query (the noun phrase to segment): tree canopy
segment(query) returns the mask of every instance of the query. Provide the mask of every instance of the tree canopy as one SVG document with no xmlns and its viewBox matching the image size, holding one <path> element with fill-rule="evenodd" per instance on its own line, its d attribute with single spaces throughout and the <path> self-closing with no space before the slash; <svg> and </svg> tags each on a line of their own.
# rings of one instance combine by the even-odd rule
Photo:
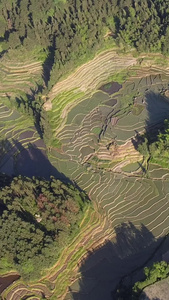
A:
<svg viewBox="0 0 169 300">
<path fill-rule="evenodd" d="M 23 47 L 28 50 L 34 51 L 40 60 L 46 61 L 45 68 L 46 83 L 51 87 L 59 78 L 82 62 L 91 57 L 97 50 L 113 45 L 113 41 L 124 47 L 134 47 L 139 51 L 160 51 L 167 55 L 169 48 L 168 40 L 169 32 L 168 28 L 169 22 L 169 5 L 168 1 L 152 0 L 135 1 L 131 0 L 79 0 L 55 1 L 51 0 L 43 1 L 33 0 L 35 1 L 26 0 L 18 1 L 12 0 L 8 1 L 2 0 L 0 4 L 1 13 L 0 22 L 0 44 L 2 53 L 11 48 L 16 49 L 19 47 Z"/>
<path fill-rule="evenodd" d="M 164 122 L 163 128 L 161 130 L 160 129 L 154 141 L 154 136 L 149 134 L 150 133 L 145 133 L 141 138 L 141 142 L 138 146 L 138 150 L 146 159 L 147 157 L 150 162 L 159 164 L 163 167 L 168 167 L 169 159 L 169 120 L 165 119 Z"/>
<path fill-rule="evenodd" d="M 78 229 L 78 225 L 82 217 L 82 213 L 85 206 L 88 202 L 86 195 L 70 184 L 66 184 L 54 178 L 49 181 L 36 178 L 31 179 L 26 177 L 18 176 L 9 181 L 8 185 L 2 187 L 0 191 L 0 261 L 5 259 L 9 262 L 24 275 L 37 276 L 37 272 L 51 263 L 54 258 L 56 259 L 64 245 L 68 243 L 73 235 Z"/>
</svg>

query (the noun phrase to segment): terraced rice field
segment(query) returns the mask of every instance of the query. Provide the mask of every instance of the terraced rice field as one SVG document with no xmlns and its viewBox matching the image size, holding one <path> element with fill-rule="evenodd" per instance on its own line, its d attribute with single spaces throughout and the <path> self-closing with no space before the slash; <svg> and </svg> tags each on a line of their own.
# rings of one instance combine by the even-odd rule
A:
<svg viewBox="0 0 169 300">
<path fill-rule="evenodd" d="M 65 124 L 60 131 L 56 131 L 56 136 L 62 145 L 59 151 L 53 149 L 49 154 L 50 161 L 59 171 L 63 170 L 66 175 L 77 183 L 81 188 L 87 192 L 90 198 L 99 212 L 108 218 L 111 229 L 111 233 L 109 239 L 113 244 L 116 234 L 116 230 L 120 224 L 133 224 L 135 230 L 141 230 L 141 226 L 145 226 L 146 230 L 151 233 L 153 237 L 151 242 L 147 237 L 143 242 L 140 250 L 136 245 L 128 247 L 119 254 L 119 258 L 123 259 L 129 256 L 138 255 L 139 251 L 148 248 L 162 237 L 169 233 L 169 210 L 168 206 L 169 196 L 169 191 L 167 187 L 169 183 L 169 170 L 159 168 L 154 165 L 150 166 L 148 178 L 144 178 L 144 172 L 142 167 L 143 157 L 135 150 L 135 145 L 133 141 L 138 134 L 160 125 L 169 115 L 169 101 L 164 95 L 163 91 L 167 90 L 169 85 L 168 74 L 160 73 L 158 69 L 143 69 L 142 71 L 135 69 L 136 74 L 126 80 L 118 91 L 110 93 L 104 89 L 94 92 L 90 96 L 86 95 L 68 112 Z M 80 277 L 72 286 L 65 299 L 79 299 L 105 299 L 109 299 L 105 294 L 100 297 L 97 291 L 99 289 L 99 282 L 97 276 L 92 273 L 91 265 L 91 276 L 89 271 L 82 272 L 84 277 Z M 88 288 L 89 286 L 89 291 L 82 291 L 81 281 Z M 111 271 L 113 272 L 114 257 L 108 260 L 111 265 Z M 106 268 L 108 268 L 107 259 L 103 253 L 100 258 L 102 261 L 106 260 Z M 150 256 L 151 250 L 147 250 Z M 75 298 L 71 298 L 73 294 Z"/>
<path fill-rule="evenodd" d="M 0 60 L 0 81 L 1 79 L 0 88 L 0 97 L 8 98 L 10 97 L 14 98 L 19 96 L 21 92 L 24 93 L 30 94 L 32 90 L 36 90 L 39 84 L 43 84 L 42 77 L 42 64 L 41 62 L 37 62 L 35 58 L 30 56 L 28 60 L 28 58 L 24 60 L 24 55 L 21 51 L 20 56 L 16 57 L 16 55 L 12 53 L 11 49 L 11 53 L 5 54 Z"/>
<path fill-rule="evenodd" d="M 0 159 L 0 171 L 10 175 L 15 174 L 15 175 L 20 174 L 28 176 L 32 176 L 36 174 L 40 176 L 40 170 L 38 170 L 38 165 L 42 159 L 45 160 L 45 147 L 44 143 L 41 139 L 36 129 L 32 120 L 24 115 L 22 115 L 15 110 L 9 108 L 5 105 L 4 102 L 0 102 L 0 138 L 1 136 L 0 145 L 1 150 Z M 43 171 L 42 176 L 45 175 Z M 26 161 L 23 159 L 26 158 Z M 47 156 L 46 159 L 47 162 Z"/>
<path fill-rule="evenodd" d="M 120 56 L 113 51 L 107 51 L 90 62 L 77 69 L 73 75 L 55 85 L 49 94 L 46 108 L 51 124 L 53 135 L 53 143 L 48 154 L 51 165 L 58 171 L 78 184 L 80 188 L 87 192 L 95 209 L 89 208 L 84 217 L 79 234 L 69 247 L 64 250 L 58 261 L 51 270 L 46 270 L 43 278 L 37 283 L 30 283 L 26 286 L 21 279 L 10 286 L 2 294 L 5 299 L 20 299 L 21 295 L 27 299 L 40 299 L 44 294 L 47 299 L 67 299 L 109 300 L 111 291 L 123 276 L 145 262 L 152 254 L 162 237 L 169 233 L 169 169 L 162 169 L 159 165 L 151 164 L 145 177 L 142 155 L 136 149 L 136 136 L 140 133 L 158 126 L 169 116 L 169 101 L 164 92 L 169 89 L 169 77 L 168 66 L 162 69 L 147 60 L 140 66 L 137 59 L 132 57 L 132 55 Z M 16 138 L 25 147 L 29 146 L 28 137 L 32 143 L 38 143 L 37 148 L 42 147 L 33 127 L 30 121 L 29 133 L 25 136 L 24 125 L 21 131 L 22 117 L 16 112 L 8 109 L 2 104 L 0 108 L 0 117 L 3 123 L 6 119 L 6 127 L 1 129 L 3 135 L 7 137 L 11 145 Z M 129 71 L 128 76 L 124 82 L 120 84 L 112 82 L 108 77 L 116 75 L 125 68 Z M 18 127 L 16 133 L 12 125 L 12 117 Z M 56 148 L 59 142 L 60 148 Z"/>
<path fill-rule="evenodd" d="M 114 50 L 112 51 L 107 51 L 97 56 L 96 58 L 77 69 L 75 72 L 66 79 L 58 83 L 54 86 L 49 94 L 49 98 L 52 100 L 56 95 L 64 91 L 69 91 L 75 88 L 77 88 L 81 91 L 85 92 L 94 90 L 100 86 L 103 82 L 107 80 L 108 77 L 120 71 L 136 64 L 138 60 L 130 54 L 123 56 L 124 55 L 119 56 Z"/>
<path fill-rule="evenodd" d="M 1 142 L 0 167 L 0 171 L 9 174 L 14 174 L 16 175 L 21 174 L 27 176 L 41 176 L 47 178 L 51 175 L 58 176 L 58 173 L 48 160 L 46 154 L 46 147 L 39 135 L 32 119 L 10 107 L 16 107 L 12 103 L 21 98 L 26 101 L 27 96 L 37 92 L 39 87 L 44 85 L 42 77 L 43 73 L 42 66 L 42 62 L 38 61 L 31 52 L 28 58 L 28 54 L 21 50 L 16 57 L 16 53 L 11 50 L 3 56 L 0 60 L 0 77 L 1 81 L 0 86 L 0 136 Z"/>
</svg>

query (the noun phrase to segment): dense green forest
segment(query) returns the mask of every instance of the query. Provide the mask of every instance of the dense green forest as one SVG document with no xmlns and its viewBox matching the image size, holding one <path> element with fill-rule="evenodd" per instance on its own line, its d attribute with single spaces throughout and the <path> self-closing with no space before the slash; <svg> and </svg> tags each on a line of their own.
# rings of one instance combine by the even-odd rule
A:
<svg viewBox="0 0 169 300">
<path fill-rule="evenodd" d="M 49 267 L 53 260 L 57 258 L 64 246 L 68 244 L 78 230 L 78 224 L 82 218 L 84 209 L 88 202 L 86 195 L 70 184 L 66 184 L 53 178 L 49 181 L 36 178 L 32 179 L 20 176 L 13 179 L 1 174 L 0 207 L 0 269 L 2 271 L 6 267 L 18 269 L 25 278 L 40 276 L 40 270 L 45 267 Z"/>
<path fill-rule="evenodd" d="M 140 296 L 144 288 L 157 282 L 168 277 L 169 275 L 169 265 L 168 263 L 164 261 L 159 261 L 161 262 L 156 262 L 152 265 L 149 267 L 145 267 L 143 271 L 144 275 L 144 279 L 142 281 L 138 281 L 133 285 L 135 286 L 130 286 L 127 288 L 124 286 L 123 285 L 118 288 L 116 292 L 117 292 L 117 299 L 120 300 L 136 300 L 140 299 Z"/>
<path fill-rule="evenodd" d="M 159 129 L 157 134 L 152 134 L 151 132 L 147 132 L 142 136 L 140 138 L 138 149 L 145 159 L 152 163 L 156 163 L 160 165 L 165 168 L 166 166 L 168 169 L 169 153 L 169 120 L 165 119 L 163 126 L 160 131 Z"/>
<path fill-rule="evenodd" d="M 166 263 L 168 262 L 162 261 L 160 262 L 156 262 L 150 267 L 146 267 L 144 268 L 145 280 L 136 282 L 132 290 L 133 293 L 132 298 L 134 300 L 138 299 L 140 294 L 144 288 L 160 280 L 164 279 L 169 276 L 169 264 Z"/>
<path fill-rule="evenodd" d="M 127 0 L 67 0 L 66 2 L 50 0 L 46 1 L 32 1 L 26 0 L 18 1 L 14 0 L 8 1 L 2 0 L 0 4 L 1 15 L 0 20 L 0 37 L 1 55 L 10 48 L 15 49 L 23 47 L 29 51 L 34 51 L 39 59 L 44 60 L 44 77 L 46 84 L 50 87 L 66 73 L 72 70 L 79 64 L 89 58 L 100 49 L 113 46 L 113 41 L 127 48 L 128 46 L 135 47 L 140 51 L 161 51 L 167 55 L 169 47 L 168 40 L 169 32 L 168 28 L 169 20 L 169 5 L 168 1 L 154 0 L 156 1 L 148 0 L 139 1 Z"/>
</svg>

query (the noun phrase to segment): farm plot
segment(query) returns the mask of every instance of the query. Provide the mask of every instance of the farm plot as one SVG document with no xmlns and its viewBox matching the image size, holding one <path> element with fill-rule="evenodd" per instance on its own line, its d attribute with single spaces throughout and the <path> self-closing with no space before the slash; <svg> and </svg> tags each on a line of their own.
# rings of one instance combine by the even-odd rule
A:
<svg viewBox="0 0 169 300">
<path fill-rule="evenodd" d="M 107 220 L 110 235 L 109 238 L 112 242 L 118 226 L 123 223 L 131 224 L 138 230 L 143 227 L 149 229 L 154 239 L 169 232 L 167 226 L 169 213 L 168 206 L 168 183 L 167 170 L 161 175 L 154 177 L 153 170 L 150 179 L 142 178 L 140 174 L 133 175 L 136 170 L 140 171 L 138 162 L 142 160 L 132 144 L 131 139 L 139 132 L 143 132 L 147 126 L 154 126 L 154 120 L 156 117 L 157 123 L 162 122 L 168 113 L 169 106 L 166 98 L 158 93 L 168 88 L 167 76 L 158 75 L 159 70 L 147 68 L 139 74 L 139 70 L 123 84 L 121 89 L 112 95 L 109 90 L 111 86 L 107 86 L 107 91 L 94 93 L 75 100 L 70 106 L 67 103 L 64 115 L 65 119 L 55 130 L 55 119 L 53 119 L 53 128 L 56 138 L 60 140 L 62 145 L 61 149 L 51 149 L 50 158 L 54 166 L 61 172 L 77 183 L 80 188 L 86 191 L 94 205 L 95 209 Z M 66 80 L 56 85 L 50 94 L 52 102 L 57 106 L 53 99 L 55 93 L 59 96 L 64 88 L 65 83 L 67 83 L 67 90 L 65 93 L 65 99 L 73 87 L 77 88 L 76 92 L 78 93 L 78 88 L 84 91 L 94 88 L 83 81 L 77 70 L 81 82 L 78 86 L 76 79 L 73 84 L 69 76 L 70 83 Z M 60 279 L 58 275 L 57 287 L 65 290 L 63 280 L 61 283 L 62 274 L 68 278 L 68 270 L 60 270 Z M 91 279 L 88 283 L 91 299 L 99 299 L 92 294 L 97 281 Z M 132 250 L 126 247 L 123 254 L 124 258 L 128 256 L 133 252 L 138 254 L 140 249 L 134 246 Z M 73 279 L 72 290 L 78 291 L 79 287 L 78 277 L 74 276 Z M 141 243 L 143 249 L 152 242 L 147 239 Z M 99 79 L 95 77 L 96 81 L 92 80 L 93 86 L 98 86 Z M 153 105 L 153 112 L 156 116 L 151 118 L 150 112 Z M 100 259 L 106 261 L 105 256 L 100 256 Z M 82 257 L 85 252 L 80 247 Z M 55 274 L 51 278 L 51 280 L 56 280 Z M 95 236 L 100 237 L 101 230 Z M 92 234 L 92 230 L 90 235 L 88 236 L 90 240 Z M 91 266 L 88 267 L 89 275 Z M 65 299 L 69 299 L 70 293 Z M 110 266 L 111 258 L 108 262 Z M 112 168 L 109 167 L 112 162 Z M 56 288 L 54 294 L 57 293 Z"/>
<path fill-rule="evenodd" d="M 60 110 L 57 105 L 57 101 L 53 101 L 53 111 L 50 112 L 54 135 L 60 141 L 63 157 L 65 152 L 68 162 L 63 158 L 62 163 L 57 163 L 57 150 L 55 155 L 55 159 L 51 157 L 55 167 L 61 169 L 58 165 L 62 165 L 66 173 L 66 169 L 73 179 L 68 166 L 70 160 L 73 166 L 73 171 L 76 164 L 84 165 L 82 169 L 86 169 L 111 168 L 120 171 L 122 167 L 133 162 L 141 161 L 141 158 L 131 142 L 131 138 L 135 138 L 138 132 L 142 132 L 148 127 L 154 126 L 155 122 L 160 123 L 169 115 L 169 101 L 163 96 L 154 92 L 154 86 L 159 90 L 167 88 L 167 79 L 161 75 L 151 75 L 143 78 L 139 78 L 135 75 L 127 80 L 122 86 L 120 90 L 113 94 L 113 100 L 109 93 L 99 91 L 95 93 L 90 97 L 83 98 L 75 100 L 73 95 L 76 94 L 79 98 L 77 90 L 70 92 L 65 92 L 64 97 L 63 106 L 68 103 L 72 96 L 72 106 L 65 110 L 66 114 L 61 126 L 57 123 Z M 139 105 L 137 101 L 138 97 L 142 99 Z M 60 97 L 59 104 L 63 99 L 63 93 Z M 120 165 L 120 161 L 127 161 Z M 106 160 L 111 161 L 111 163 L 106 163 Z M 110 103 L 112 99 L 113 103 L 111 107 Z M 141 109 L 136 106 L 141 105 Z M 57 125 L 59 129 L 57 133 Z"/>
<path fill-rule="evenodd" d="M 108 217 L 110 222 L 111 220 L 112 228 L 123 222 L 131 221 L 137 228 L 141 223 L 145 225 L 155 236 L 159 236 L 161 232 L 167 232 L 167 224 L 169 215 L 168 202 L 169 197 L 163 190 L 163 182 L 159 181 L 151 182 L 153 181 L 144 178 L 140 179 L 120 175 L 120 179 L 116 174 L 112 175 L 109 173 L 105 173 L 101 180 L 101 184 L 97 183 L 93 189 L 93 192 L 89 192 L 91 199 L 97 201 L 99 205 L 106 213 Z"/>
<path fill-rule="evenodd" d="M 131 139 L 139 132 L 143 132 L 147 126 L 154 126 L 154 119 L 158 124 L 165 119 L 169 112 L 169 105 L 168 100 L 156 92 L 168 88 L 167 77 L 153 74 L 140 79 L 137 74 L 125 82 L 120 90 L 115 93 L 112 99 L 109 91 L 110 85 L 107 87 L 107 91 L 94 93 L 91 97 L 85 98 L 75 105 L 68 113 L 66 123 L 61 130 L 56 136 L 61 141 L 62 145 L 61 152 L 52 151 L 52 162 L 57 169 L 76 182 L 83 190 L 87 192 L 99 211 L 108 218 L 113 232 L 115 227 L 121 223 L 131 221 L 137 228 L 143 224 L 156 236 L 168 231 L 166 225 L 168 220 L 167 215 L 169 213 L 166 205 L 167 201 L 164 191 L 163 179 L 167 180 L 167 171 L 162 172 L 158 169 L 159 175 L 154 177 L 154 171 L 150 172 L 150 178 L 156 178 L 155 183 L 150 179 L 140 178 L 140 164 L 138 163 L 142 158 L 134 148 Z M 150 116 L 151 106 L 153 106 L 153 110 L 154 118 Z M 138 177 L 130 176 L 138 171 Z M 109 172 L 110 169 L 115 172 Z"/>
<path fill-rule="evenodd" d="M 75 73 L 71 75 L 66 79 L 62 81 L 57 83 L 52 89 L 49 94 L 49 98 L 52 100 L 58 94 L 64 91 L 69 91 L 77 87 L 80 91 L 86 92 L 87 91 L 92 91 L 99 87 L 104 83 L 106 83 L 108 78 L 114 74 L 120 72 L 120 71 L 137 64 L 137 59 L 132 56 L 133 55 L 128 54 L 125 56 L 121 56 L 117 54 L 114 50 L 109 50 L 97 56 L 91 61 L 78 68 Z"/>
<path fill-rule="evenodd" d="M 117 113 L 113 117 L 112 121 L 116 115 L 118 119 L 113 127 L 110 121 L 104 134 L 104 138 L 109 138 L 113 133 L 118 144 L 122 144 L 126 141 L 131 139 L 137 132 L 142 132 L 145 127 L 151 127 L 162 122 L 166 118 L 169 116 L 169 102 L 164 96 L 159 93 L 163 89 L 168 88 L 168 84 L 166 80 L 164 82 L 162 76 L 150 76 L 142 79 L 138 78 L 132 79 L 133 80 L 132 84 L 130 83 L 131 79 L 124 83 L 120 92 L 116 95 L 122 109 Z M 123 107 L 127 105 L 134 107 L 126 113 Z M 138 98 L 141 100 L 138 103 Z"/>
<path fill-rule="evenodd" d="M 71 110 L 68 115 L 66 124 L 70 124 L 75 117 L 79 114 L 79 112 L 84 114 L 85 115 L 89 113 L 95 108 L 99 106 L 99 105 L 105 101 L 108 101 L 110 98 L 107 94 L 100 91 L 95 93 L 90 97 L 82 101 Z"/>
<path fill-rule="evenodd" d="M 122 169 L 123 171 L 131 173 L 131 172 L 135 172 L 139 170 L 140 170 L 140 164 L 137 162 L 129 164 L 128 164 L 124 167 Z"/>
<path fill-rule="evenodd" d="M 169 175 L 169 169 L 165 168 L 162 168 L 161 166 L 154 164 L 150 164 L 148 170 L 149 176 L 153 179 L 165 179 L 166 176 Z"/>
<path fill-rule="evenodd" d="M 10 175 L 15 174 L 29 175 L 26 169 L 27 169 L 26 162 L 30 165 L 32 161 L 32 170 L 29 171 L 31 176 L 35 175 L 35 168 L 38 168 L 34 164 L 38 157 L 45 158 L 45 147 L 44 143 L 40 138 L 35 128 L 32 120 L 24 115 L 22 115 L 15 110 L 11 109 L 7 107 L 1 103 L 0 108 L 0 145 L 1 149 L 0 162 L 0 171 L 6 173 Z M 37 153 L 36 157 L 33 158 L 32 155 L 33 147 Z M 27 161 L 23 163 L 23 157 L 27 152 Z"/>
<path fill-rule="evenodd" d="M 15 98 L 13 97 L 18 97 L 19 94 L 24 92 L 30 94 L 32 89 L 36 90 L 38 85 L 43 85 L 42 74 L 42 62 L 38 62 L 30 53 L 30 55 L 29 59 L 25 57 L 24 59 L 24 53 L 20 53 L 21 55 L 17 57 L 13 55 L 12 50 L 10 51 L 0 59 L 0 77 L 1 81 L 0 88 L 0 96 L 3 97 L 10 97 Z"/>
<path fill-rule="evenodd" d="M 52 110 L 47 111 L 48 116 L 50 121 L 50 123 L 52 130 L 53 134 L 53 138 L 55 138 L 58 132 L 63 128 L 66 123 L 68 112 L 72 109 L 76 102 L 80 101 L 79 99 L 83 98 L 84 94 L 85 93 L 79 92 L 76 89 L 71 91 L 62 93 L 55 97 L 52 103 Z"/>
<path fill-rule="evenodd" d="M 112 236 L 112 240 L 99 250 L 90 255 L 80 270 L 82 276 L 71 285 L 71 291 L 81 299 L 103 299 L 103 297 L 108 297 L 105 299 L 111 299 L 110 297 L 112 286 L 116 286 L 117 282 L 123 276 L 119 274 L 128 274 L 129 270 L 135 269 L 151 256 L 157 246 L 155 237 L 158 238 L 168 233 L 169 211 L 168 205 L 169 195 L 166 197 L 167 190 L 163 191 L 163 186 L 164 182 L 160 180 L 153 182 L 151 180 L 133 177 L 129 177 L 119 174 L 118 175 L 105 172 L 99 181 L 91 188 L 90 196 L 93 201 L 99 202 L 98 208 L 103 215 L 106 213 L 108 219 L 111 223 L 112 228 L 117 235 L 117 240 Z M 98 291 L 101 281 L 105 288 L 105 285 L 110 293 L 103 292 L 103 288 Z M 123 231 L 118 232 L 119 224 L 122 224 Z M 169 181 L 165 181 L 165 187 L 168 189 Z M 113 270 L 116 270 L 114 278 L 114 282 L 112 279 Z M 87 293 L 82 287 L 87 285 Z M 70 299 L 68 296 L 63 299 Z M 125 228 L 130 230 L 125 232 Z M 79 289 L 79 283 L 81 288 Z"/>
<path fill-rule="evenodd" d="M 48 111 L 53 131 L 53 146 L 59 140 L 62 146 L 61 150 L 69 156 L 71 161 L 79 161 L 80 163 L 92 162 L 93 157 L 97 157 L 102 160 L 107 159 L 112 161 L 114 153 L 110 155 L 109 146 L 112 142 L 119 145 L 123 145 L 130 141 L 139 132 L 143 132 L 147 126 L 154 126 L 154 122 L 160 123 L 166 118 L 169 112 L 169 103 L 163 96 L 153 92 L 168 88 L 167 77 L 159 74 L 153 74 L 140 79 L 137 72 L 123 84 L 121 89 L 113 94 L 112 100 L 109 89 L 102 92 L 101 91 L 94 93 L 91 97 L 86 97 L 78 92 L 78 89 L 58 94 L 58 96 L 52 101 L 53 107 L 52 111 Z M 136 162 L 138 158 L 135 150 L 128 151 L 129 163 L 133 158 Z M 128 158 L 120 153 L 120 161 Z M 150 73 L 158 73 L 157 69 L 153 70 L 149 69 Z M 151 114 L 151 106 L 153 110 Z"/>
</svg>

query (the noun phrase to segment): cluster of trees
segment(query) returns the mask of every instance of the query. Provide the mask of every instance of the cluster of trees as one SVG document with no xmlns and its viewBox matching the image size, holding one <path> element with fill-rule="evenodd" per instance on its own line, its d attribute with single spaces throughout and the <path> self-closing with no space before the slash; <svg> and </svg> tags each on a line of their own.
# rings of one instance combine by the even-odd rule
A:
<svg viewBox="0 0 169 300">
<path fill-rule="evenodd" d="M 0 179 L 2 184 L 0 191 L 0 263 L 0 268 L 3 267 L 4 259 L 20 271 L 22 275 L 28 278 L 31 276 L 31 278 L 39 276 L 42 268 L 47 267 L 57 258 L 61 250 L 71 239 L 78 230 L 79 223 L 82 218 L 84 209 L 88 202 L 85 194 L 70 184 L 66 184 L 53 178 L 49 181 L 36 178 L 32 179 L 20 176 L 12 178 L 1 175 Z"/>
<path fill-rule="evenodd" d="M 133 298 L 131 299 L 138 299 L 139 295 L 144 288 L 149 285 L 153 284 L 158 281 L 164 279 L 168 276 L 169 276 L 169 264 L 166 263 L 168 262 L 162 261 L 161 262 L 157 262 L 155 263 L 150 267 L 149 268 L 147 267 L 144 268 L 145 279 L 144 281 L 136 282 L 133 288 Z"/>
<path fill-rule="evenodd" d="M 4 104 L 9 107 L 13 109 L 17 109 L 21 114 L 24 114 L 30 117 L 34 123 L 37 131 L 42 139 L 43 137 L 44 143 L 45 141 L 46 146 L 50 145 L 52 136 L 52 129 L 51 129 L 49 117 L 47 113 L 43 108 L 44 101 L 42 99 L 41 95 L 29 94 L 23 93 L 25 92 L 21 92 L 19 93 L 21 94 L 14 98 L 13 96 L 8 96 L 8 99 L 5 98 Z M 4 149 L 2 148 L 2 144 L 1 142 L 0 149 L 3 154 Z M 7 141 L 4 142 L 7 143 Z"/>
<path fill-rule="evenodd" d="M 153 136 L 147 133 L 142 137 L 141 138 L 141 142 L 138 146 L 138 151 L 148 160 L 153 163 L 157 163 L 161 165 L 163 167 L 167 167 L 168 169 L 169 161 L 169 120 L 166 119 L 164 122 L 164 126 L 162 130 L 158 133 L 156 137 Z M 155 141 L 151 140 L 153 139 L 155 138 Z"/>
<path fill-rule="evenodd" d="M 169 47 L 168 39 L 169 35 L 169 5 L 168 1 L 154 0 L 144 0 L 140 1 L 126 1 L 126 6 L 120 10 L 119 21 L 118 41 L 126 46 L 129 45 L 136 48 L 140 51 L 161 52 L 168 55 Z"/>
<path fill-rule="evenodd" d="M 17 108 L 18 111 L 29 116 L 29 117 L 33 119 L 36 128 L 41 138 L 43 138 L 44 142 L 45 142 L 46 146 L 50 145 L 51 140 L 52 136 L 52 130 L 50 124 L 49 117 L 47 113 L 43 108 L 44 103 L 41 97 L 42 96 L 38 96 L 25 94 L 21 95 L 23 96 L 17 97 L 16 96 L 15 100 L 10 102 L 9 106 Z"/>
<path fill-rule="evenodd" d="M 168 277 L 169 275 L 169 265 L 168 263 L 164 261 L 159 261 L 161 262 L 157 262 L 153 263 L 153 265 L 149 267 L 145 267 L 143 271 L 144 271 L 144 278 L 142 281 L 138 281 L 133 285 L 135 286 L 125 285 L 122 283 L 119 285 L 116 291 L 116 299 L 121 300 L 136 300 L 140 299 L 140 295 L 142 292 L 144 288 L 157 282 Z"/>
</svg>

